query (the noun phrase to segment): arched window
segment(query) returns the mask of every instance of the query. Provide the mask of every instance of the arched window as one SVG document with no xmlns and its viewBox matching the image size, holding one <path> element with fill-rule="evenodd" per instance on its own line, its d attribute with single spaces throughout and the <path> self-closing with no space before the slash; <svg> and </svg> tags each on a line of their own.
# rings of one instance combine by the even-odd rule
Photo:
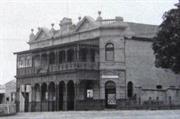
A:
<svg viewBox="0 0 180 119">
<path fill-rule="evenodd" d="M 114 45 L 111 43 L 107 43 L 105 47 L 105 57 L 106 61 L 113 61 L 114 59 Z"/>
<path fill-rule="evenodd" d="M 40 101 L 40 85 L 39 84 L 35 84 L 35 101 L 38 102 Z"/>
<path fill-rule="evenodd" d="M 132 98 L 133 96 L 133 84 L 130 80 L 130 82 L 128 82 L 128 98 Z"/>
</svg>

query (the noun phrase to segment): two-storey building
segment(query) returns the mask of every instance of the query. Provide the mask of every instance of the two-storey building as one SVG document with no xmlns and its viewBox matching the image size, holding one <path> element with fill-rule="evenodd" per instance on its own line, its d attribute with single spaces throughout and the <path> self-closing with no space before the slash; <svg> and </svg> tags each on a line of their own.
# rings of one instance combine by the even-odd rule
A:
<svg viewBox="0 0 180 119">
<path fill-rule="evenodd" d="M 179 87 L 178 76 L 169 71 L 155 68 L 153 51 L 151 47 L 152 39 L 155 35 L 157 33 L 158 27 L 154 25 L 148 25 L 128 22 L 124 22 L 122 17 L 115 17 L 115 19 L 103 19 L 100 12 L 96 20 L 86 15 L 83 19 L 79 18 L 79 22 L 77 24 L 73 24 L 71 18 L 64 18 L 59 22 L 60 29 L 55 29 L 53 23 L 51 30 L 39 26 L 37 33 L 34 33 L 33 28 L 28 43 L 30 47 L 30 50 L 15 53 L 17 56 L 17 72 L 16 76 L 17 80 L 17 102 L 19 111 L 45 111 L 68 110 L 93 110 L 109 108 L 120 108 L 131 103 L 138 105 L 143 105 L 149 102 L 161 102 L 161 104 L 178 103 L 177 99 L 179 99 Z"/>
</svg>

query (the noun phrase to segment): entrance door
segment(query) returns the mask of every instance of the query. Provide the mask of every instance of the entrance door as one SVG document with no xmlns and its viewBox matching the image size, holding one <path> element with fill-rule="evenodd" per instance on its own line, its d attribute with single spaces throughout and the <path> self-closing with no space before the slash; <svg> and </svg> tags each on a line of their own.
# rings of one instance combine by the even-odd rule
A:
<svg viewBox="0 0 180 119">
<path fill-rule="evenodd" d="M 110 81 L 108 81 L 105 85 L 105 96 L 106 108 L 115 108 L 116 106 L 116 87 L 114 82 Z"/>
</svg>

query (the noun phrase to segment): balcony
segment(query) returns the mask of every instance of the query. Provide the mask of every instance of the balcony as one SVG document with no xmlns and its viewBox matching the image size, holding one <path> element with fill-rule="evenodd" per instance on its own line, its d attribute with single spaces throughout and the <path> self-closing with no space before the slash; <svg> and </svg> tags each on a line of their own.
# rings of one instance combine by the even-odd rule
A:
<svg viewBox="0 0 180 119">
<path fill-rule="evenodd" d="M 57 64 L 44 66 L 36 67 L 37 68 L 33 67 L 29 67 L 21 68 L 17 69 L 17 76 L 30 76 L 35 75 L 48 74 L 57 72 L 57 73 L 59 72 L 60 73 L 64 71 L 82 70 L 98 70 L 99 68 L 99 63 L 95 62 L 73 62 L 69 63 Z"/>
</svg>

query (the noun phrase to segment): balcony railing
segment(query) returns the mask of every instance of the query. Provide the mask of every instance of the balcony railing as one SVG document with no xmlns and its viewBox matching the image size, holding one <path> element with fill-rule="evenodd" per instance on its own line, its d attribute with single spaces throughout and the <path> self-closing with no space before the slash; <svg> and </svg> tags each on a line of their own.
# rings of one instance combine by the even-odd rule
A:
<svg viewBox="0 0 180 119">
<path fill-rule="evenodd" d="M 99 64 L 96 62 L 74 62 L 70 63 L 66 63 L 60 64 L 49 65 L 37 67 L 31 67 L 21 68 L 17 69 L 17 76 L 27 76 L 29 75 L 44 74 L 56 72 L 68 71 L 73 70 L 98 70 L 99 68 Z"/>
</svg>

